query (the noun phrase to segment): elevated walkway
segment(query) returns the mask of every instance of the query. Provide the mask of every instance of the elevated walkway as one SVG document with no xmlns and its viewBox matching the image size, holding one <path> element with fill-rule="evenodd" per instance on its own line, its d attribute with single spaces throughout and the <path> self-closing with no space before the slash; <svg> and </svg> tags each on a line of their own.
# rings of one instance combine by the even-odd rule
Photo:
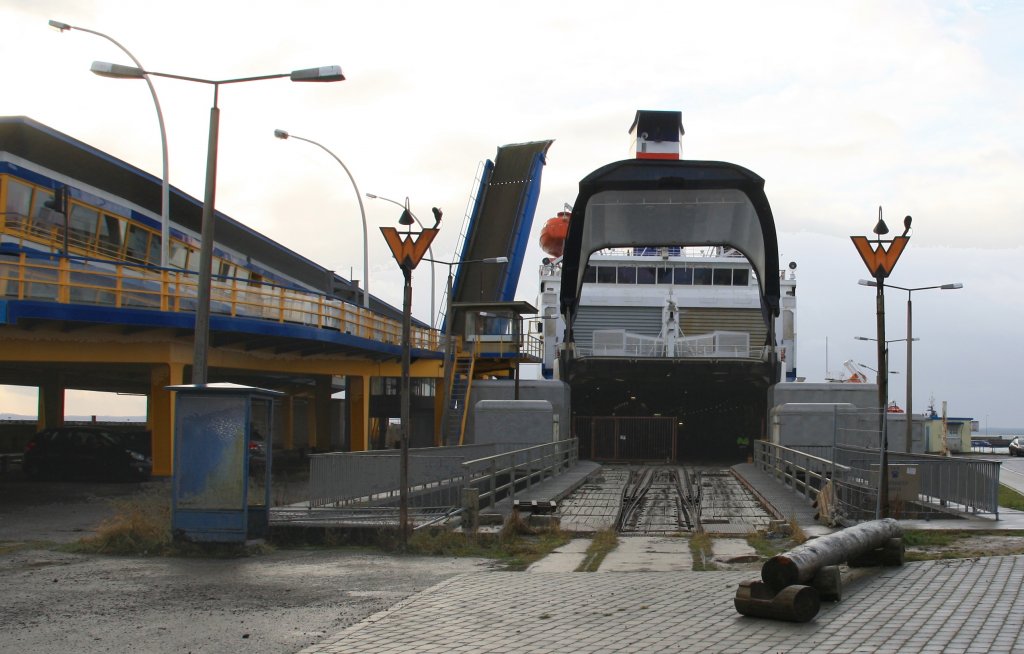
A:
<svg viewBox="0 0 1024 654">
<path fill-rule="evenodd" d="M 583 485 L 594 475 L 600 472 L 602 465 L 592 461 L 578 461 L 575 465 L 562 474 L 535 485 L 527 490 L 516 493 L 515 498 L 508 497 L 498 502 L 493 506 L 480 511 L 481 516 L 494 515 L 500 515 L 503 519 L 510 515 L 514 506 L 514 501 L 543 503 L 548 502 L 558 502 L 567 497 Z"/>
</svg>

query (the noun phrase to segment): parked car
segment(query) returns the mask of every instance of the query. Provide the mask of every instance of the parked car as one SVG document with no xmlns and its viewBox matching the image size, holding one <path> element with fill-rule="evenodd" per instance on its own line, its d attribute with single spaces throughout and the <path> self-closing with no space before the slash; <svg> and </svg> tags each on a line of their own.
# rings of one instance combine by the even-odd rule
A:
<svg viewBox="0 0 1024 654">
<path fill-rule="evenodd" d="M 58 427 L 44 430 L 36 434 L 26 446 L 21 467 L 31 478 L 48 477 L 63 479 L 80 478 L 111 480 L 146 479 L 151 475 L 152 463 L 149 457 L 132 449 L 120 438 L 105 429 L 93 427 Z"/>
<path fill-rule="evenodd" d="M 1024 437 L 1016 436 L 1010 442 L 1008 447 L 1010 456 L 1024 456 Z"/>
</svg>

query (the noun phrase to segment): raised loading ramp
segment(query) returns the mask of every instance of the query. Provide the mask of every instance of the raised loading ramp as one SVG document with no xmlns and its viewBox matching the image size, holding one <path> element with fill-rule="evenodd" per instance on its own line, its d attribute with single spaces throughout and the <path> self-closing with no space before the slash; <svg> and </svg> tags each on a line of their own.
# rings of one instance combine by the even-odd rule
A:
<svg viewBox="0 0 1024 654">
<path fill-rule="evenodd" d="M 488 258 L 506 257 L 509 262 L 502 264 L 475 264 L 459 265 L 455 276 L 451 304 L 471 302 L 504 302 L 514 300 L 540 190 L 541 173 L 546 160 L 546 153 L 553 141 L 548 140 L 501 146 L 493 162 L 486 162 L 458 262 L 472 262 Z M 463 335 L 464 328 L 457 316 L 452 325 L 453 334 Z"/>
</svg>

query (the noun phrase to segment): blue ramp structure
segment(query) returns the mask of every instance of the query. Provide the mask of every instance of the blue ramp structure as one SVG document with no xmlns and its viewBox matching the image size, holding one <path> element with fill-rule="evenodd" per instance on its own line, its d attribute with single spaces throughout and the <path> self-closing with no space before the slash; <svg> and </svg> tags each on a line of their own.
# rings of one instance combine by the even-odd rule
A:
<svg viewBox="0 0 1024 654">
<path fill-rule="evenodd" d="M 494 161 L 486 161 L 458 262 L 472 262 L 487 258 L 506 257 L 509 262 L 502 264 L 476 264 L 460 265 L 455 275 L 451 303 L 455 308 L 453 312 L 452 333 L 464 337 L 465 327 L 459 319 L 458 304 L 506 302 L 514 300 L 539 196 L 542 170 L 546 162 L 546 153 L 553 141 L 547 140 L 500 146 Z"/>
</svg>

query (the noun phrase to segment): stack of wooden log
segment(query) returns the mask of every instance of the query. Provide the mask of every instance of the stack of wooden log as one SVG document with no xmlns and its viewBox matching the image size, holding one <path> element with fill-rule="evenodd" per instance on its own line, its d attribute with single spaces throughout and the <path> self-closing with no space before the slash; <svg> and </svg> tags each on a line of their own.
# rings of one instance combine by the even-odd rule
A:
<svg viewBox="0 0 1024 654">
<path fill-rule="evenodd" d="M 843 579 L 839 565 L 845 563 L 852 568 L 872 566 L 898 566 L 904 564 L 905 552 L 901 528 L 896 520 L 888 518 L 862 523 L 809 541 L 785 553 L 772 557 L 762 566 L 761 579 L 743 582 L 739 585 L 734 602 L 737 611 L 743 615 L 806 623 L 817 615 L 822 600 L 837 601 L 841 600 Z"/>
</svg>

